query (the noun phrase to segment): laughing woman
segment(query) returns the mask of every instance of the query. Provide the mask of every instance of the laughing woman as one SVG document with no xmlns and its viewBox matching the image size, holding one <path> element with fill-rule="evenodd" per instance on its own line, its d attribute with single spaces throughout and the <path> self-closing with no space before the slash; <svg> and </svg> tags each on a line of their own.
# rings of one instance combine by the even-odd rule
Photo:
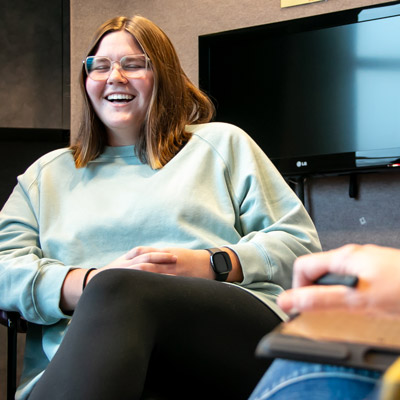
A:
<svg viewBox="0 0 400 400">
<path fill-rule="evenodd" d="M 246 399 L 268 365 L 254 357 L 254 350 L 260 338 L 285 317 L 275 303 L 277 295 L 290 285 L 292 264 L 297 256 L 320 250 L 320 244 L 314 226 L 302 205 L 261 150 L 244 131 L 230 124 L 210 123 L 214 111 L 210 100 L 188 80 L 180 65 L 176 52 L 166 35 L 149 20 L 137 16 L 132 18 L 118 17 L 106 22 L 97 31 L 82 68 L 81 83 L 84 100 L 83 119 L 77 140 L 69 149 L 61 149 L 43 156 L 23 174 L 0 215 L 0 308 L 19 312 L 29 323 L 23 374 L 17 394 L 17 399 L 223 399 Z"/>
</svg>

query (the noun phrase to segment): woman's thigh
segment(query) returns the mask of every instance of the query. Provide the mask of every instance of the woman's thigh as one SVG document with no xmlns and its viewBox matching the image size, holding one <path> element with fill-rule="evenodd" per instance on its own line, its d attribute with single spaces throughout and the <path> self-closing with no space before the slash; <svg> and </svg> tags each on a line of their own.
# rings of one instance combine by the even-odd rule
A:
<svg viewBox="0 0 400 400">
<path fill-rule="evenodd" d="M 247 292 L 233 285 L 197 278 L 167 276 L 145 272 L 118 269 L 101 272 L 92 279 L 85 290 L 72 319 L 69 329 L 59 349 L 38 385 L 43 391 L 41 395 L 53 396 L 67 381 L 68 396 L 51 398 L 87 398 L 106 399 L 111 395 L 126 398 L 140 398 L 143 391 L 153 398 L 173 399 L 186 398 L 232 398 L 243 399 L 247 398 L 269 364 L 255 357 L 254 352 L 260 338 L 281 321 L 266 305 Z M 53 393 L 46 392 L 49 387 L 53 388 Z"/>
</svg>

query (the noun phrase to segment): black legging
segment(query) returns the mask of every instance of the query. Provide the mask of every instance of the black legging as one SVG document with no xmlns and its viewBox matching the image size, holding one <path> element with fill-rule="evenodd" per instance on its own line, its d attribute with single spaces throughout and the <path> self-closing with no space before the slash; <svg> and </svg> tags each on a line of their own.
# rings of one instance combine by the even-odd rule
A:
<svg viewBox="0 0 400 400">
<path fill-rule="evenodd" d="M 117 269 L 104 271 L 93 278 L 82 295 L 62 344 L 34 389 L 28 400 L 59 399 L 83 400 L 146 399 L 203 399 L 246 399 L 270 363 L 264 359 L 257 359 L 253 353 L 260 338 L 281 321 L 267 306 L 250 294 L 237 287 L 205 279 L 169 276 L 146 272 Z"/>
</svg>

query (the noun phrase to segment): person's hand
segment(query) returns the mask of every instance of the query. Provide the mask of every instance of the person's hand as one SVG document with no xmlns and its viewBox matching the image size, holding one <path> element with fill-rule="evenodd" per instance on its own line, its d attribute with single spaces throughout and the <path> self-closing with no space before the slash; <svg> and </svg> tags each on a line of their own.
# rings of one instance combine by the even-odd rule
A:
<svg viewBox="0 0 400 400">
<path fill-rule="evenodd" d="M 160 249 L 151 247 L 142 246 L 134 248 L 104 267 L 91 271 L 86 282 L 88 282 L 97 274 L 105 270 L 115 268 L 125 268 L 145 271 L 162 274 L 199 277 L 209 279 L 214 279 L 213 271 L 211 270 L 209 253 L 205 250 L 193 250 L 181 248 L 170 248 Z"/>
<path fill-rule="evenodd" d="M 140 246 L 142 247 L 136 247 L 114 261 L 102 268 L 92 271 L 88 278 L 88 282 L 95 275 L 106 269 L 117 268 L 127 268 L 141 270 L 156 273 L 171 275 L 196 277 L 214 280 L 215 276 L 210 264 L 210 254 L 205 250 L 194 250 L 182 248 L 165 248 L 161 249 L 150 247 Z M 230 256 L 233 268 L 229 276 L 229 281 L 240 281 L 243 277 L 239 262 L 234 252 L 227 248 L 223 248 Z"/>
<path fill-rule="evenodd" d="M 89 272 L 86 278 L 86 285 L 97 274 L 107 269 L 120 268 L 134 269 L 169 275 L 189 276 L 210 279 L 215 279 L 215 275 L 210 266 L 210 254 L 205 250 L 192 250 L 180 248 L 168 248 L 162 249 L 144 246 L 140 246 L 134 248 L 103 267 L 89 271 L 86 269 L 75 269 L 70 271 L 67 275 L 64 281 L 61 292 L 60 306 L 62 310 L 69 311 L 73 311 L 82 293 L 82 284 L 86 273 Z M 239 260 L 234 252 L 227 248 L 223 248 L 230 256 L 232 264 L 232 270 L 228 277 L 228 281 L 236 281 L 240 282 L 243 278 L 243 275 Z"/>
<path fill-rule="evenodd" d="M 172 275 L 187 276 L 198 277 L 208 279 L 214 279 L 215 277 L 210 265 L 210 254 L 205 250 L 193 250 L 181 248 L 168 248 L 164 249 L 176 255 L 177 261 L 171 271 Z M 163 273 L 163 272 L 160 268 L 156 268 L 154 272 L 158 272 Z"/>
<path fill-rule="evenodd" d="M 371 310 L 383 312 L 400 313 L 400 250 L 372 245 L 348 245 L 335 250 L 299 257 L 294 264 L 293 288 L 281 294 L 278 298 L 278 305 L 286 312 L 298 312 L 309 310 L 336 308 L 348 308 L 354 310 Z M 335 286 L 323 286 L 313 285 L 314 281 L 327 272 L 356 275 L 359 279 L 357 287 L 351 288 L 339 285 Z"/>
<path fill-rule="evenodd" d="M 145 246 L 140 246 L 132 249 L 105 266 L 92 271 L 89 276 L 87 282 L 97 274 L 107 269 L 124 268 L 169 274 L 175 275 L 177 258 L 175 254 L 165 249 L 161 249 Z"/>
<path fill-rule="evenodd" d="M 190 276 L 214 279 L 210 264 L 210 257 L 208 252 L 204 250 L 193 250 L 181 248 L 168 248 L 160 249 L 142 246 L 144 247 L 136 247 L 106 266 L 95 271 L 93 276 L 103 270 L 113 268 L 127 268 L 141 270 L 150 272 L 171 275 Z"/>
<path fill-rule="evenodd" d="M 82 286 L 85 275 L 88 273 L 86 277 L 86 284 L 97 274 L 108 269 L 118 268 L 139 269 L 151 271 L 164 271 L 164 273 L 170 273 L 175 270 L 173 267 L 177 260 L 177 256 L 170 252 L 150 247 L 143 247 L 134 248 L 116 259 L 107 265 L 101 268 L 90 270 L 77 268 L 69 271 L 63 283 L 60 300 L 60 308 L 66 312 L 70 312 L 74 310 L 82 293 Z"/>
<path fill-rule="evenodd" d="M 168 251 L 177 256 L 177 261 L 175 265 L 170 268 L 171 273 L 175 275 L 196 277 L 214 280 L 215 278 L 215 274 L 211 267 L 210 260 L 210 253 L 206 250 L 192 250 L 180 248 L 168 248 L 163 251 Z M 243 279 L 243 272 L 238 258 L 235 252 L 226 247 L 221 247 L 221 250 L 227 252 L 230 258 L 232 265 L 232 269 L 228 276 L 227 281 L 230 282 L 241 282 Z M 156 266 L 154 272 L 159 272 L 163 273 L 162 269 Z"/>
</svg>

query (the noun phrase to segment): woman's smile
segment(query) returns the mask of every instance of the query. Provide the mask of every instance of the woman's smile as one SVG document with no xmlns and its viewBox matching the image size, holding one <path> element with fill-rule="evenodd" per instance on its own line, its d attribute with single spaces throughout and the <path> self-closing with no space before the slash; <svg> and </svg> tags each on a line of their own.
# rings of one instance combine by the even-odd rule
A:
<svg viewBox="0 0 400 400">
<path fill-rule="evenodd" d="M 130 94 L 118 93 L 112 93 L 114 94 L 110 94 L 105 97 L 106 100 L 116 105 L 119 104 L 126 104 L 130 102 L 134 99 L 134 96 Z"/>
</svg>

